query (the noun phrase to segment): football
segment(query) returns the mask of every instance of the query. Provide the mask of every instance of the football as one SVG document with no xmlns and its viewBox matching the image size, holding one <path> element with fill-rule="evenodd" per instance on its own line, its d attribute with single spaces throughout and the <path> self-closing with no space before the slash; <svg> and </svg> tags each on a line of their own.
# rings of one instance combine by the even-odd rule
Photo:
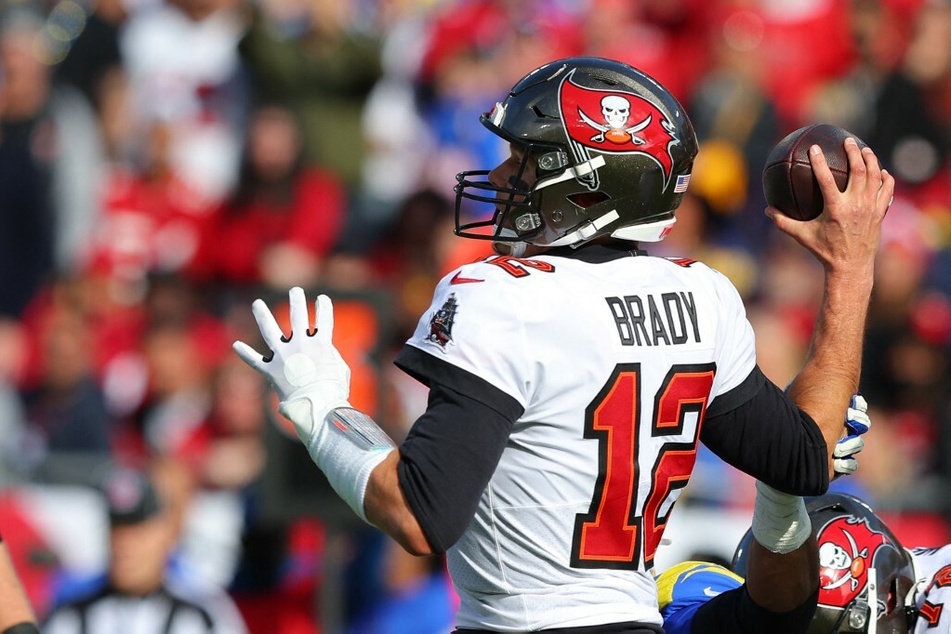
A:
<svg viewBox="0 0 951 634">
<path fill-rule="evenodd" d="M 865 143 L 855 135 L 838 126 L 827 124 L 813 124 L 794 131 L 781 140 L 768 155 L 763 171 L 763 189 L 766 202 L 788 216 L 798 220 L 812 220 L 821 214 L 824 206 L 823 197 L 809 159 L 809 149 L 814 143 L 820 146 L 840 191 L 844 191 L 848 182 L 849 170 L 848 158 L 843 146 L 844 140 L 850 136 L 856 140 L 860 148 L 865 147 Z"/>
</svg>

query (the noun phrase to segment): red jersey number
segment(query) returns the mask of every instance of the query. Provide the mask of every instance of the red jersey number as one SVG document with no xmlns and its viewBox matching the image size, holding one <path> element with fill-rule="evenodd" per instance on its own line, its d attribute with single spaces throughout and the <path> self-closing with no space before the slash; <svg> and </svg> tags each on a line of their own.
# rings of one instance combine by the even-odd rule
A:
<svg viewBox="0 0 951 634">
<path fill-rule="evenodd" d="M 928 627 L 937 627 L 940 621 L 944 607 L 944 603 L 933 603 L 926 600 L 922 606 L 920 612 L 922 618 L 928 623 Z M 934 576 L 927 589 L 928 592 L 933 588 L 951 586 L 951 564 L 940 569 Z"/>
<path fill-rule="evenodd" d="M 664 442 L 650 466 L 639 461 L 650 462 L 651 456 L 639 454 L 638 442 L 641 412 L 640 364 L 618 365 L 611 377 L 587 409 L 584 436 L 599 440 L 600 472 L 589 511 L 576 517 L 572 548 L 571 566 L 579 568 L 638 569 L 642 558 L 648 569 L 651 565 L 669 516 L 670 506 L 664 504 L 674 491 L 685 486 L 693 468 L 702 420 L 713 384 L 714 364 L 673 366 L 655 397 L 651 427 L 651 437 L 681 436 L 678 442 Z M 651 489 L 645 501 L 638 500 L 639 469 L 651 467 Z M 692 437 L 686 441 L 682 438 L 685 414 L 695 412 L 698 418 Z"/>
</svg>

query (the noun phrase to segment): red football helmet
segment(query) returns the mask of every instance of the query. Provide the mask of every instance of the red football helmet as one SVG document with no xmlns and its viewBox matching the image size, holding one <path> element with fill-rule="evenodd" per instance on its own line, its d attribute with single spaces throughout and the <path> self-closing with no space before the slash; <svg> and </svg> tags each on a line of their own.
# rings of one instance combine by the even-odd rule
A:
<svg viewBox="0 0 951 634">
<path fill-rule="evenodd" d="M 525 150 L 519 178 L 529 160 L 534 162 L 538 179 L 530 186 L 497 187 L 488 181 L 489 170 L 464 171 L 456 176 L 456 234 L 465 237 L 548 247 L 578 245 L 602 235 L 633 241 L 661 241 L 675 221 L 674 213 L 685 193 L 698 147 L 695 133 L 683 107 L 666 88 L 645 73 L 620 62 L 600 58 L 576 57 L 551 62 L 528 74 L 513 87 L 508 96 L 480 119 L 491 132 Z M 496 211 L 491 218 L 464 219 L 466 200 L 492 204 Z"/>
<path fill-rule="evenodd" d="M 820 586 L 817 610 L 809 629 L 810 634 L 866 633 L 871 634 L 907 634 L 913 629 L 917 613 L 915 605 L 916 579 L 912 558 L 892 532 L 866 503 L 848 494 L 831 493 L 807 500 L 806 505 L 818 543 L 820 564 Z M 734 570 L 743 577 L 746 572 L 746 556 L 752 533 L 748 530 L 734 556 Z"/>
</svg>

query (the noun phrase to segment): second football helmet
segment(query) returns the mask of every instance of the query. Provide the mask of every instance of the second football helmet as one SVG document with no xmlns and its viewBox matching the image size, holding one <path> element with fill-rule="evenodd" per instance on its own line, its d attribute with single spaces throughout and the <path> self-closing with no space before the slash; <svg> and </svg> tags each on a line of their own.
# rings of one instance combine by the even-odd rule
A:
<svg viewBox="0 0 951 634">
<path fill-rule="evenodd" d="M 912 559 L 893 533 L 866 503 L 850 495 L 839 493 L 830 493 L 807 500 L 806 505 L 818 543 L 820 580 L 818 607 L 809 629 L 809 634 L 869 633 L 878 634 L 907 634 L 913 629 L 917 613 L 915 606 L 916 576 Z M 752 535 L 749 530 L 742 540 L 734 556 L 733 568 L 738 575 L 745 576 L 749 546 Z"/>
<path fill-rule="evenodd" d="M 648 75 L 628 65 L 604 58 L 574 57 L 545 64 L 519 81 L 506 98 L 480 119 L 491 132 L 523 150 L 524 158 L 518 175 L 507 187 L 489 183 L 489 170 L 464 171 L 456 176 L 456 234 L 466 237 L 549 247 L 581 244 L 604 234 L 631 241 L 659 241 L 674 223 L 674 213 L 686 191 L 698 146 L 695 133 L 683 107 L 669 91 Z M 492 204 L 496 212 L 489 218 L 466 219 L 466 200 Z M 533 161 L 538 180 L 527 185 L 519 180 L 527 161 Z"/>
</svg>

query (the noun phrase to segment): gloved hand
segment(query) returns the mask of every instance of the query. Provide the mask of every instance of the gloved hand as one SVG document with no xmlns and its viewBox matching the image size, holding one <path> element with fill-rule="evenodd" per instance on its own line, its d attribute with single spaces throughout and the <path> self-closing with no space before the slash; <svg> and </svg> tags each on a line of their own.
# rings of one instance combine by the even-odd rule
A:
<svg viewBox="0 0 951 634">
<path fill-rule="evenodd" d="M 271 356 L 264 357 L 242 341 L 235 341 L 232 348 L 240 358 L 266 378 L 280 399 L 280 412 L 293 423 L 301 440 L 309 447 L 314 435 L 328 413 L 336 408 L 349 406 L 350 369 L 332 343 L 333 325 L 333 309 L 330 297 L 320 294 L 316 301 L 316 331 L 311 331 L 305 294 L 302 288 L 294 287 L 289 290 L 291 333 L 286 338 L 265 303 L 259 298 L 252 303 L 252 311 L 265 343 L 271 351 Z"/>
<path fill-rule="evenodd" d="M 867 432 L 871 424 L 867 411 L 867 401 L 860 395 L 856 394 L 852 398 L 846 413 L 845 427 L 848 434 L 836 444 L 833 454 L 834 477 L 852 474 L 858 467 L 858 463 L 854 456 L 864 448 L 864 440 L 860 437 Z"/>
</svg>

